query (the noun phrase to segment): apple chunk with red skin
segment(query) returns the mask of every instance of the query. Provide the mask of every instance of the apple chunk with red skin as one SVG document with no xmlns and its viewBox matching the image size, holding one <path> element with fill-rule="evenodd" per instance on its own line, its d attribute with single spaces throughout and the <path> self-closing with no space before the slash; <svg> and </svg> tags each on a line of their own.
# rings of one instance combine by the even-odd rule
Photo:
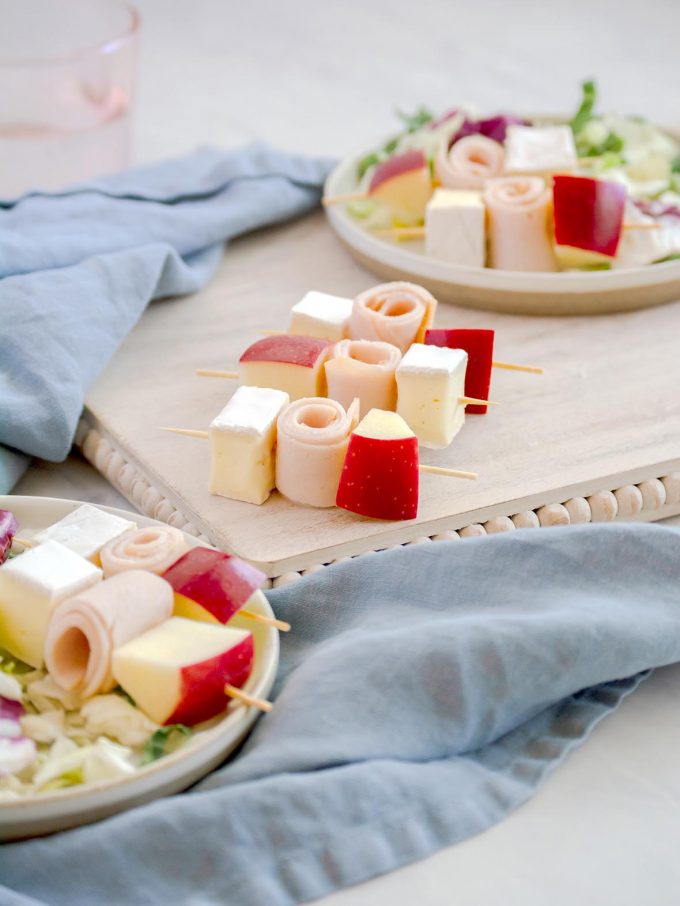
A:
<svg viewBox="0 0 680 906">
<path fill-rule="evenodd" d="M 259 590 L 267 578 L 264 573 L 236 557 L 222 552 L 202 547 L 198 547 L 189 550 L 165 571 L 163 578 L 172 586 L 175 596 L 174 615 L 192 619 L 225 624 L 242 608 L 256 596 L 262 594 Z"/>
<path fill-rule="evenodd" d="M 491 381 L 494 340 L 494 331 L 490 329 L 428 329 L 425 335 L 425 344 L 444 347 L 462 349 L 468 353 L 468 363 L 465 376 L 465 395 L 477 399 L 488 399 Z M 466 414 L 486 414 L 488 406 L 469 404 L 465 410 Z"/>
<path fill-rule="evenodd" d="M 431 175 L 427 159 L 422 150 L 412 150 L 392 157 L 377 166 L 370 182 L 368 192 L 369 197 L 379 200 L 390 208 L 396 221 L 406 224 L 424 219 L 425 208 L 433 192 Z"/>
<path fill-rule="evenodd" d="M 330 353 L 333 344 L 327 340 L 309 336 L 281 334 L 261 339 L 247 348 L 240 358 L 241 373 L 244 385 L 277 389 L 288 393 L 291 401 L 305 397 L 325 396 L 325 374 L 323 365 Z"/>
<path fill-rule="evenodd" d="M 553 189 L 555 242 L 561 263 L 575 266 L 614 258 L 616 254 L 622 231 L 627 191 L 622 184 L 584 176 L 555 175 Z"/>
<path fill-rule="evenodd" d="M 415 519 L 418 509 L 419 473 L 418 439 L 414 433 L 397 413 L 372 408 L 351 435 L 336 498 L 337 506 L 367 517 L 388 520 Z"/>
<path fill-rule="evenodd" d="M 159 724 L 196 724 L 214 717 L 223 711 L 230 700 L 224 689 L 227 684 L 240 688 L 245 684 L 252 670 L 254 654 L 253 638 L 250 632 L 176 617 L 168 620 L 114 650 L 112 668 L 115 680 L 132 698 L 145 714 Z"/>
</svg>

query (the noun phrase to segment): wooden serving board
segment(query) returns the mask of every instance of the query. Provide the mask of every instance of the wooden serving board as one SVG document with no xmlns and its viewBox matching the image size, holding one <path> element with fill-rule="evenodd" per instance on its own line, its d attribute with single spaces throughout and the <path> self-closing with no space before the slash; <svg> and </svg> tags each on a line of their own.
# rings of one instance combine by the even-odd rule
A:
<svg viewBox="0 0 680 906">
<path fill-rule="evenodd" d="M 151 515 L 179 524 L 187 522 L 216 545 L 258 564 L 271 576 L 461 527 L 673 473 L 680 470 L 680 302 L 644 311 L 602 317 L 544 318 L 487 313 L 441 304 L 435 321 L 438 326 L 492 327 L 497 331 L 496 358 L 545 366 L 544 377 L 495 370 L 491 396 L 503 403 L 485 416 L 468 416 L 464 428 L 446 452 L 423 451 L 422 462 L 479 471 L 476 483 L 422 474 L 419 518 L 406 524 L 371 521 L 337 509 L 319 510 L 293 505 L 276 493 L 261 507 L 212 496 L 206 490 L 210 451 L 207 442 L 159 432 L 159 425 L 205 428 L 235 390 L 235 382 L 194 377 L 196 367 L 234 369 L 242 350 L 266 329 L 286 328 L 290 307 L 310 288 L 350 297 L 375 283 L 375 277 L 357 265 L 337 241 L 319 213 L 288 226 L 269 230 L 231 244 L 216 279 L 197 296 L 154 303 L 89 394 L 80 439 L 87 456 L 134 502 Z M 665 506 L 638 514 L 637 518 L 653 519 L 680 513 L 680 500 L 670 496 Z"/>
</svg>

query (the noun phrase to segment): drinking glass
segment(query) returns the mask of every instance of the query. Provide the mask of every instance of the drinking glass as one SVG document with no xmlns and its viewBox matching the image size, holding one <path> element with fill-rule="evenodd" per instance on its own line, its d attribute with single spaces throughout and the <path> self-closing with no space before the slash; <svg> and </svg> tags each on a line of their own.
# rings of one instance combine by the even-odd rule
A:
<svg viewBox="0 0 680 906">
<path fill-rule="evenodd" d="M 128 164 L 130 145 L 130 121 L 139 19 L 134 8 L 118 0 L 0 0 L 0 198 L 12 197 L 32 189 L 57 190 L 69 184 L 119 170 Z"/>
</svg>

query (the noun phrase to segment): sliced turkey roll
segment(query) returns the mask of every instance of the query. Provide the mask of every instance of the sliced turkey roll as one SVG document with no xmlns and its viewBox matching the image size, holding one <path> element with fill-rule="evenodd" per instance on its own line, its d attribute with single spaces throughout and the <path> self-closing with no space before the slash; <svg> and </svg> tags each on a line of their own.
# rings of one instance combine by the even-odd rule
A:
<svg viewBox="0 0 680 906">
<path fill-rule="evenodd" d="M 342 404 L 345 408 L 349 407 L 354 399 L 359 399 L 361 419 L 372 408 L 393 411 L 396 407 L 397 390 L 395 372 L 401 358 L 401 351 L 395 346 L 387 342 L 363 340 L 342 340 L 334 346 L 331 357 L 325 364 L 328 392 L 328 396 Z"/>
<path fill-rule="evenodd" d="M 278 417 L 277 432 L 276 486 L 283 495 L 297 503 L 317 507 L 335 507 L 337 490 L 350 436 L 359 421 L 359 400 L 354 400 L 347 411 L 337 400 L 322 398 L 303 398 L 292 403 Z"/>
<path fill-rule="evenodd" d="M 440 183 L 446 188 L 466 190 L 482 190 L 489 179 L 499 177 L 503 172 L 505 160 L 505 151 L 500 143 L 481 135 L 470 135 L 459 140 L 447 149 L 446 145 L 442 145 L 435 160 L 435 170 Z"/>
<path fill-rule="evenodd" d="M 425 331 L 432 326 L 437 301 L 425 288 L 408 282 L 391 282 L 376 286 L 359 295 L 354 302 L 349 324 L 350 339 L 359 339 L 388 342 L 395 346 L 403 353 L 415 342 L 423 342 Z"/>
<path fill-rule="evenodd" d="M 186 552 L 188 546 L 183 534 L 180 530 L 171 526 L 155 526 L 137 529 L 114 539 L 103 547 L 100 553 L 101 564 L 105 576 L 109 577 L 124 571 L 134 569 L 141 569 L 160 575 Z"/>
<path fill-rule="evenodd" d="M 490 267 L 513 271 L 557 271 L 557 263 L 551 239 L 552 215 L 552 193 L 541 177 L 509 176 L 488 181 L 484 195 L 484 200 L 487 208 L 489 249 L 488 262 Z"/>
<path fill-rule="evenodd" d="M 115 685 L 111 667 L 113 652 L 118 647 L 172 616 L 174 597 L 171 585 L 159 576 L 140 570 L 128 570 L 104 581 L 56 606 L 49 620 L 45 643 L 45 664 L 54 681 L 66 691 L 76 691 L 83 699 L 112 689 Z"/>
</svg>

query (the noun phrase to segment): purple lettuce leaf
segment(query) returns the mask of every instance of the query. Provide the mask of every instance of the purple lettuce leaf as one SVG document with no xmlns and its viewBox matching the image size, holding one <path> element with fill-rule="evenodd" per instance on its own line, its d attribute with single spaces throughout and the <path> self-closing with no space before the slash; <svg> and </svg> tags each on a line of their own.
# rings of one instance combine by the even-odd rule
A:
<svg viewBox="0 0 680 906">
<path fill-rule="evenodd" d="M 0 564 L 2 564 L 6 559 L 14 537 L 18 529 L 18 525 L 15 517 L 9 510 L 0 510 Z"/>
<path fill-rule="evenodd" d="M 466 118 L 458 131 L 453 137 L 450 144 L 452 145 L 463 137 L 474 135 L 482 135 L 501 144 L 505 141 L 508 127 L 512 125 L 530 125 L 529 121 L 513 115 L 500 114 L 489 118 L 480 120 L 471 120 Z"/>
</svg>

